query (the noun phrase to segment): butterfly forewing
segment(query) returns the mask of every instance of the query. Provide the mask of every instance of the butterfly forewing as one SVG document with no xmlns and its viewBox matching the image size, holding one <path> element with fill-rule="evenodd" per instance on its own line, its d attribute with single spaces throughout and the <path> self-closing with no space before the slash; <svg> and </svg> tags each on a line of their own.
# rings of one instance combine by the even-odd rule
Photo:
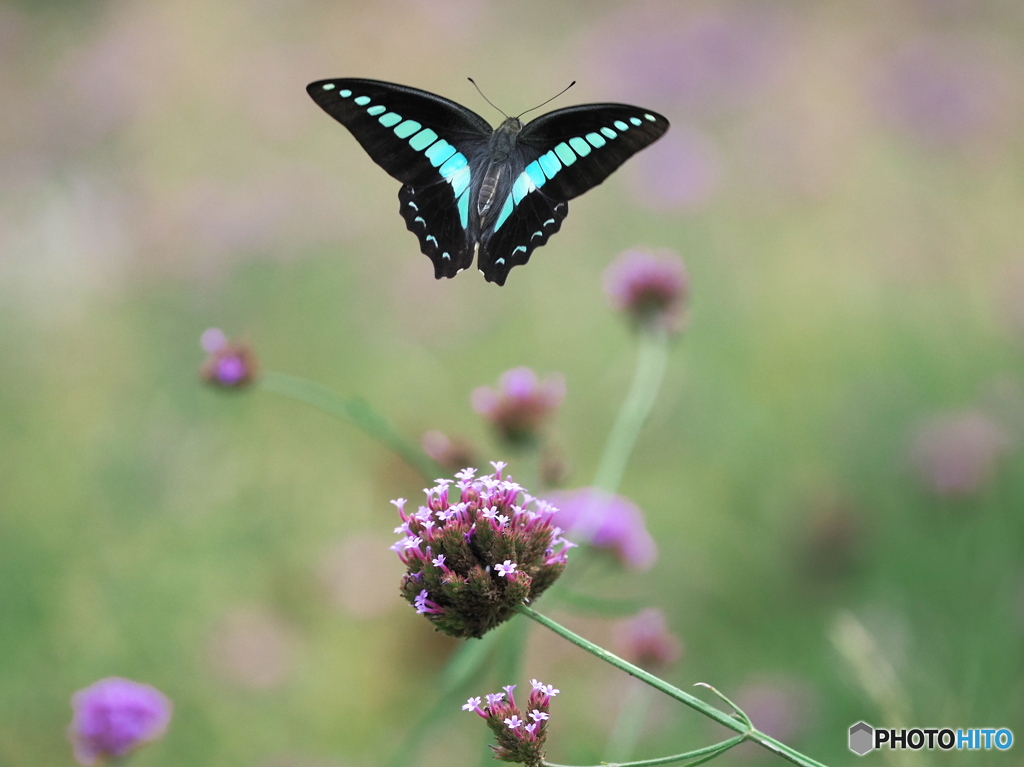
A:
<svg viewBox="0 0 1024 767">
<path fill-rule="evenodd" d="M 446 173 L 461 163 L 457 156 L 478 152 L 492 132 L 491 126 L 480 116 L 461 105 L 428 92 L 390 83 L 363 79 L 335 79 L 315 82 L 307 86 L 308 93 L 326 112 L 348 128 L 373 160 L 392 176 L 405 184 L 420 185 L 442 180 L 441 168 L 446 166 Z"/>
<path fill-rule="evenodd" d="M 542 154 L 539 163 L 546 179 L 542 190 L 550 196 L 568 200 L 580 195 L 602 182 L 627 159 L 660 138 L 669 128 L 668 120 L 655 112 L 621 104 L 594 104 L 569 107 L 546 114 L 527 124 L 519 137 L 519 142 Z"/>
</svg>

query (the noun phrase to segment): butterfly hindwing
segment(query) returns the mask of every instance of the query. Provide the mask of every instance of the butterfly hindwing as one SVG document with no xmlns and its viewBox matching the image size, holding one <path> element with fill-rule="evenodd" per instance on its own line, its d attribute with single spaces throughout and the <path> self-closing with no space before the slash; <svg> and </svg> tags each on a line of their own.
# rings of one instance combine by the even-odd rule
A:
<svg viewBox="0 0 1024 767">
<path fill-rule="evenodd" d="M 526 264 L 533 251 L 547 242 L 550 236 L 559 230 L 562 222 L 569 212 L 566 200 L 552 199 L 538 189 L 522 196 L 517 203 L 513 204 L 506 218 L 502 220 L 499 213 L 500 226 L 484 231 L 477 265 L 488 281 L 503 285 L 512 267 Z M 516 195 L 513 190 L 507 199 L 515 201 Z"/>
<path fill-rule="evenodd" d="M 544 190 L 549 196 L 568 200 L 580 195 L 602 182 L 627 159 L 662 136 L 670 126 L 668 120 L 655 112 L 623 104 L 592 104 L 569 107 L 545 114 L 527 124 L 518 138 L 519 143 L 539 152 L 538 164 L 545 180 Z"/>
<path fill-rule="evenodd" d="M 409 228 L 419 239 L 422 252 L 432 259 L 436 278 L 453 277 L 460 271 L 472 265 L 474 250 L 467 231 L 461 224 L 457 201 L 449 184 L 439 182 L 434 184 L 417 188 L 405 184 L 399 192 L 400 212 Z"/>
</svg>

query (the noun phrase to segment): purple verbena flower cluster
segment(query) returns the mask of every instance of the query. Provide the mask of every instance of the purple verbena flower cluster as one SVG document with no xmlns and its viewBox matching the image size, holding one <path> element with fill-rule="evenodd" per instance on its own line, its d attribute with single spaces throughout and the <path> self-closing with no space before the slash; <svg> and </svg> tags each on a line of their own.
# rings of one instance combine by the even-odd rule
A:
<svg viewBox="0 0 1024 767">
<path fill-rule="evenodd" d="M 496 736 L 497 745 L 491 746 L 498 760 L 525 764 L 529 767 L 536 767 L 542 763 L 545 755 L 543 749 L 546 738 L 550 699 L 560 692 L 554 687 L 532 679 L 532 690 L 528 699 L 526 715 L 518 708 L 513 695 L 515 685 L 505 686 L 503 692 L 486 695 L 486 704 L 478 697 L 472 697 L 462 706 L 463 710 L 475 712 L 486 720 L 488 726 Z"/>
<path fill-rule="evenodd" d="M 540 381 L 534 371 L 527 367 L 519 367 L 508 370 L 501 375 L 497 389 L 484 386 L 476 389 L 472 394 L 472 404 L 477 413 L 490 422 L 499 436 L 512 446 L 526 446 L 534 443 L 546 423 L 560 406 L 565 394 L 565 380 L 560 374 L 550 374 Z"/>
<path fill-rule="evenodd" d="M 144 743 L 160 738 L 164 733 L 171 719 L 172 705 L 169 699 L 155 687 L 118 677 L 109 677 L 75 693 L 72 698 L 73 718 L 67 734 L 73 745 L 75 758 L 81 765 L 95 765 L 122 758 Z"/>
<path fill-rule="evenodd" d="M 646 570 L 652 567 L 657 557 L 657 545 L 645 525 L 644 515 L 639 508 L 625 497 L 607 492 L 595 487 L 585 487 L 570 491 L 556 491 L 550 496 L 560 509 L 559 520 L 565 530 L 582 544 L 588 544 L 611 553 L 628 569 Z"/>
<path fill-rule="evenodd" d="M 467 468 L 455 475 L 455 480 L 441 479 L 435 487 L 426 489 L 426 503 L 411 513 L 405 510 L 406 499 L 393 500 L 403 523 L 394 530 L 403 537 L 391 547 L 408 568 L 400 587 L 404 598 L 431 621 L 439 631 L 458 637 L 478 637 L 510 617 L 515 607 L 535 599 L 555 581 L 565 568 L 568 550 L 574 545 L 565 539 L 560 528 L 552 524 L 557 508 L 531 496 L 518 484 L 501 476 L 506 463 L 494 462 L 495 474 L 476 477 L 476 469 Z"/>
<path fill-rule="evenodd" d="M 258 371 L 258 363 L 254 354 L 247 344 L 229 340 L 223 332 L 216 328 L 210 328 L 201 335 L 201 345 L 208 355 L 200 370 L 200 377 L 209 383 L 221 388 L 240 388 L 250 383 L 256 378 Z"/>
<path fill-rule="evenodd" d="M 629 316 L 639 329 L 659 327 L 670 333 L 679 332 L 684 327 L 686 306 L 689 296 L 689 278 L 681 258 L 671 251 L 649 252 L 641 250 L 627 250 L 606 268 L 604 275 L 605 290 L 613 307 Z"/>
</svg>

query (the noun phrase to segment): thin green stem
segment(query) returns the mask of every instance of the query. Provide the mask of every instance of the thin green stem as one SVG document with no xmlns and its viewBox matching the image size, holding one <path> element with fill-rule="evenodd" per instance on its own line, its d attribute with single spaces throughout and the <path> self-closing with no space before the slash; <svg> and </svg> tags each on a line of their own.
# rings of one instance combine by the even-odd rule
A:
<svg viewBox="0 0 1024 767">
<path fill-rule="evenodd" d="M 687 767 L 700 764 L 739 744 L 745 739 L 745 735 L 740 735 L 712 745 L 684 753 L 651 759 L 627 762 L 604 762 L 594 767 L 653 767 L 699 757 L 707 757 L 690 763 Z M 561 765 L 545 761 L 545 767 L 571 767 L 567 765 Z"/>
<path fill-rule="evenodd" d="M 517 611 L 546 627 L 579 647 L 671 697 L 687 705 L 722 725 L 739 733 L 790 762 L 807 767 L 825 767 L 824 765 L 759 731 L 750 727 L 743 714 L 741 720 L 670 684 L 567 629 L 554 621 L 526 606 L 520 604 Z"/>
<path fill-rule="evenodd" d="M 652 328 L 640 334 L 637 362 L 631 387 L 620 409 L 609 435 L 593 481 L 593 485 L 613 493 L 618 489 L 628 461 L 641 430 L 651 411 L 664 377 L 669 349 L 668 334 L 662 329 Z"/>
<path fill-rule="evenodd" d="M 321 385 L 307 379 L 273 371 L 264 371 L 257 383 L 256 388 L 308 404 L 340 419 L 350 422 L 369 436 L 390 449 L 410 466 L 420 472 L 428 481 L 443 475 L 445 471 L 421 451 L 419 447 L 407 440 L 365 401 L 358 398 L 345 398 Z"/>
<path fill-rule="evenodd" d="M 607 758 L 615 762 L 625 761 L 633 756 L 643 730 L 655 691 L 635 679 L 620 688 L 620 697 L 619 712 L 611 728 L 605 751 Z"/>
</svg>

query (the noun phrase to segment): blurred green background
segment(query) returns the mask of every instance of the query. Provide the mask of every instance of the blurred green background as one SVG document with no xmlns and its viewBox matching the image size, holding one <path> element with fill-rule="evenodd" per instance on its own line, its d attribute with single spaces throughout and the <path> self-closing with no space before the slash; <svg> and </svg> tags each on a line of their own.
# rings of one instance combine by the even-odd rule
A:
<svg viewBox="0 0 1024 767">
<path fill-rule="evenodd" d="M 492 441 L 469 405 L 469 392 L 518 364 L 566 375 L 568 394 L 551 438 L 569 465 L 568 486 L 587 484 L 631 376 L 636 342 L 602 296 L 601 271 L 625 248 L 672 249 L 684 258 L 693 283 L 689 328 L 673 349 L 665 387 L 621 487 L 644 510 L 661 555 L 654 569 L 601 581 L 663 609 L 686 650 L 667 678 L 683 686 L 709 681 L 746 707 L 758 725 L 827 763 L 847 762 L 846 729 L 860 718 L 879 726 L 1009 727 L 1024 737 L 1020 683 L 1024 595 L 1024 368 L 1024 6 L 1015 0 L 866 0 L 862 2 L 496 2 L 473 0 L 12 2 L 0 5 L 0 765 L 71 764 L 65 733 L 71 693 L 106 675 L 124 675 L 162 688 L 177 706 L 166 740 L 139 753 L 134 763 L 292 767 L 380 764 L 433 700 L 437 670 L 453 648 L 398 598 L 391 497 L 420 497 L 421 478 L 351 426 L 271 394 L 212 392 L 197 381 L 200 332 L 213 325 L 250 342 L 267 368 L 309 377 L 345 395 L 364 395 L 414 442 L 429 428 L 474 440 L 485 458 L 517 459 Z M 397 186 L 303 92 L 307 81 L 343 75 L 387 79 L 439 92 L 499 121 L 464 79 L 472 75 L 492 100 L 514 114 L 579 81 L 556 105 L 619 100 L 658 110 L 674 123 L 666 137 L 573 205 L 562 231 L 499 289 L 472 271 L 440 283 L 397 213 Z M 595 763 L 623 697 L 620 675 L 532 627 L 524 671 L 563 689 L 554 705 L 549 752 L 554 762 Z M 650 715 L 637 758 L 696 748 L 716 735 L 693 711 L 660 701 Z M 485 757 L 486 728 L 456 709 L 422 747 L 420 765 L 473 764 Z M 1019 745 L 1007 754 L 922 754 L 889 764 L 1014 763 Z M 608 641 L 610 622 L 558 613 L 571 627 Z M 753 747 L 728 754 L 719 765 L 773 761 Z"/>
</svg>

